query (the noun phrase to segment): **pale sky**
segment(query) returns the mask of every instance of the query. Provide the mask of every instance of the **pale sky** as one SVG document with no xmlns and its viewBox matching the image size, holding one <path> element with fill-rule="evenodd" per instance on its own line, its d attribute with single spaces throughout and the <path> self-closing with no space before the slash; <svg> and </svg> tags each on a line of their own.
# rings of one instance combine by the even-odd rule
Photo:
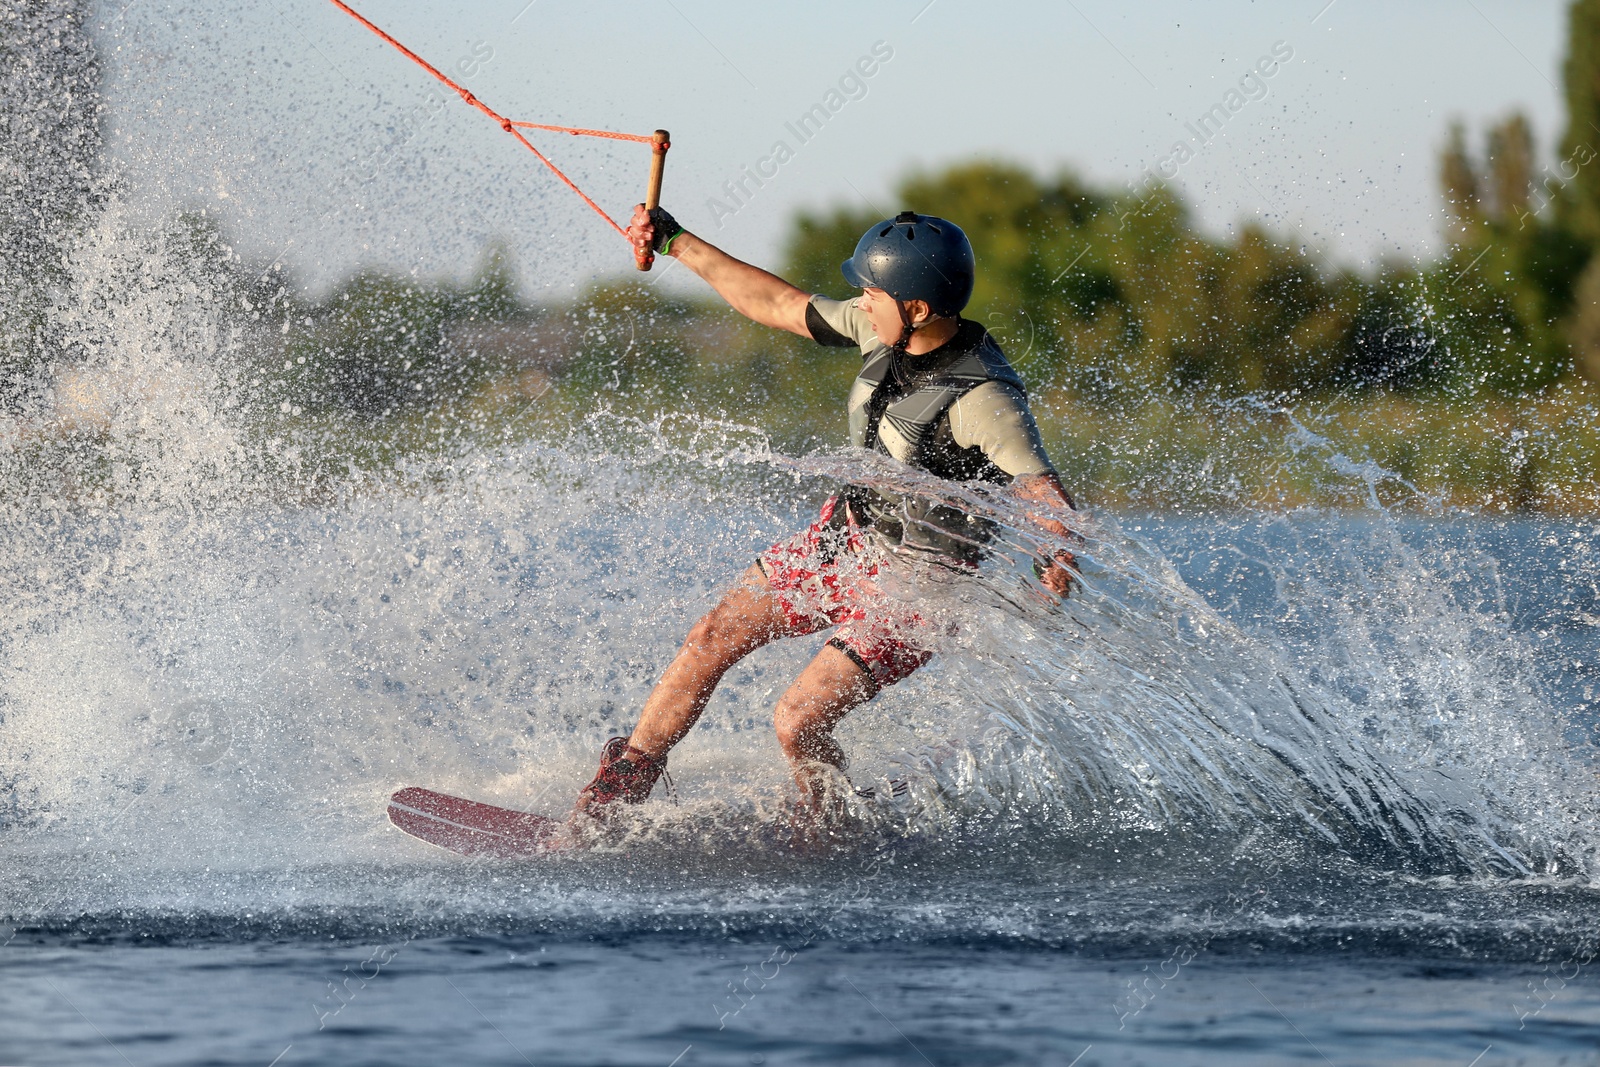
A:
<svg viewBox="0 0 1600 1067">
<path fill-rule="evenodd" d="M 363 0 L 352 5 L 441 69 L 467 61 L 472 92 L 510 118 L 645 133 L 662 126 L 673 132 L 663 202 L 685 225 L 743 258 L 774 266 L 795 210 L 870 203 L 889 214 L 904 207 L 889 192 L 906 172 L 984 156 L 1020 161 L 1045 173 L 1068 167 L 1097 184 L 1123 185 L 1168 157 L 1179 140 L 1199 149 L 1173 182 L 1210 232 L 1256 218 L 1350 266 L 1427 254 L 1438 246 L 1437 152 L 1454 117 L 1475 131 L 1517 108 L 1531 116 L 1546 159 L 1560 130 L 1565 0 L 1062 0 L 1058 2 L 933 0 L 763 5 L 705 0 L 477 0 L 449 5 L 408 0 Z M 243 252 L 266 261 L 278 256 L 306 283 L 322 285 L 360 264 L 462 277 L 494 236 L 510 243 L 528 292 L 558 291 L 631 268 L 627 245 L 507 134 L 325 0 L 273 0 L 258 6 L 184 0 L 117 0 L 100 17 L 112 109 L 108 129 L 134 205 L 147 216 L 202 206 L 218 211 Z M 541 133 L 532 138 L 619 220 L 644 193 L 648 148 Z M 1186 130 L 1274 49 L 1292 51 L 1206 146 Z M 794 153 L 740 206 L 720 192 L 782 139 Z M 818 102 L 838 109 L 803 145 L 787 127 Z M 826 97 L 876 46 L 893 55 L 833 99 Z M 421 116 L 415 135 L 404 134 L 406 113 Z"/>
</svg>

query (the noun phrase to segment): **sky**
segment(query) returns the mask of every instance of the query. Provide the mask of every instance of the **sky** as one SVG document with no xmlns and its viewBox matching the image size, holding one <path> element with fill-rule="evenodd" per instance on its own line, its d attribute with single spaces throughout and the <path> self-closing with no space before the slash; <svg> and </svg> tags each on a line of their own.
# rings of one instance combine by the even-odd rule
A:
<svg viewBox="0 0 1600 1067">
<path fill-rule="evenodd" d="M 749 261 L 777 267 L 796 211 L 865 206 L 896 213 L 895 186 L 908 174 L 979 157 L 1015 161 L 1047 176 L 1067 169 L 1104 188 L 1125 188 L 1161 166 L 1204 229 L 1216 235 L 1253 220 L 1347 268 L 1428 256 L 1439 246 L 1438 154 L 1453 120 L 1465 121 L 1478 147 L 1486 124 L 1519 109 L 1533 120 L 1542 162 L 1551 162 L 1563 119 L 1560 90 L 1565 0 L 986 0 L 890 0 L 764 5 L 702 0 L 474 0 L 446 5 L 415 0 L 363 0 L 352 5 L 438 67 L 457 70 L 478 98 L 512 119 L 643 133 L 671 130 L 663 203 L 691 230 Z M 313 291 L 364 265 L 454 279 L 469 275 L 491 240 L 507 244 L 528 294 L 559 293 L 631 269 L 628 245 L 509 136 L 327 0 L 275 0 L 247 6 L 179 0 L 116 0 L 100 9 L 98 34 L 107 69 L 108 139 L 129 207 L 154 221 L 182 209 L 212 211 L 242 254 L 261 263 L 277 261 Z M 643 195 L 650 151 L 637 144 L 534 133 L 534 141 L 619 221 Z M 834 109 L 820 129 L 790 129 L 817 103 Z M 1229 117 L 1220 132 L 1198 131 L 1197 119 L 1220 103 Z M 688 287 L 685 271 L 657 268 L 667 287 Z M 767 174 L 758 188 L 743 167 Z M 725 191 L 744 176 L 742 196 Z"/>
</svg>

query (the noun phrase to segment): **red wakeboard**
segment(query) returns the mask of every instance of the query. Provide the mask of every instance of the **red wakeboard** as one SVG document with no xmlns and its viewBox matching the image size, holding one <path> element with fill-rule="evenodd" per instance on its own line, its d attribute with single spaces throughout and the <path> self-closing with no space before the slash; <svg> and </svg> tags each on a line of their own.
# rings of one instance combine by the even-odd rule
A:
<svg viewBox="0 0 1600 1067">
<path fill-rule="evenodd" d="M 407 787 L 393 794 L 388 805 L 388 818 L 399 829 L 423 841 L 463 855 L 496 858 L 524 857 L 544 854 L 561 848 L 561 822 L 544 816 L 513 810 L 456 797 L 419 787 Z"/>
</svg>

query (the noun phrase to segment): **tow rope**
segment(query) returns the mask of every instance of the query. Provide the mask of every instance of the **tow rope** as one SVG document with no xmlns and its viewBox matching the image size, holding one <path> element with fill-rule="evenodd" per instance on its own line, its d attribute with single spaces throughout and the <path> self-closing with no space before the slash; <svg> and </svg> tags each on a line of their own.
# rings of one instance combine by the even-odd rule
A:
<svg viewBox="0 0 1600 1067">
<path fill-rule="evenodd" d="M 468 104 L 485 114 L 530 151 L 620 235 L 627 239 L 627 231 L 620 225 L 521 133 L 520 129 L 533 129 L 648 144 L 652 146 L 652 163 L 646 198 L 646 208 L 651 211 L 658 206 L 666 153 L 670 147 L 670 136 L 666 130 L 657 130 L 651 136 L 509 120 L 479 100 L 475 96 L 341 0 L 330 1 L 453 90 Z M 655 255 L 648 249 L 641 251 L 635 248 L 636 265 L 641 272 L 650 270 Z"/>
</svg>

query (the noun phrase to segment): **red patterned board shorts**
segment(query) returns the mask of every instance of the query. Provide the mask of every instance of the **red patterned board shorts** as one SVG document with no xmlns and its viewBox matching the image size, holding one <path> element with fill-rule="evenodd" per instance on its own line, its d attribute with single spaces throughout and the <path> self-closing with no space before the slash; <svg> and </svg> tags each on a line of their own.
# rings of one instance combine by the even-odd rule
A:
<svg viewBox="0 0 1600 1067">
<path fill-rule="evenodd" d="M 933 651 L 923 647 L 932 637 L 932 625 L 910 607 L 885 594 L 879 582 L 880 569 L 887 561 L 884 551 L 869 543 L 864 531 L 852 521 L 836 522 L 835 510 L 844 506 L 836 497 L 828 499 L 818 519 L 805 530 L 770 547 L 756 560 L 782 607 L 795 636 L 815 633 L 830 626 L 838 627 L 828 644 L 844 652 L 871 677 L 876 689 L 883 689 L 907 677 L 930 660 Z"/>
</svg>

